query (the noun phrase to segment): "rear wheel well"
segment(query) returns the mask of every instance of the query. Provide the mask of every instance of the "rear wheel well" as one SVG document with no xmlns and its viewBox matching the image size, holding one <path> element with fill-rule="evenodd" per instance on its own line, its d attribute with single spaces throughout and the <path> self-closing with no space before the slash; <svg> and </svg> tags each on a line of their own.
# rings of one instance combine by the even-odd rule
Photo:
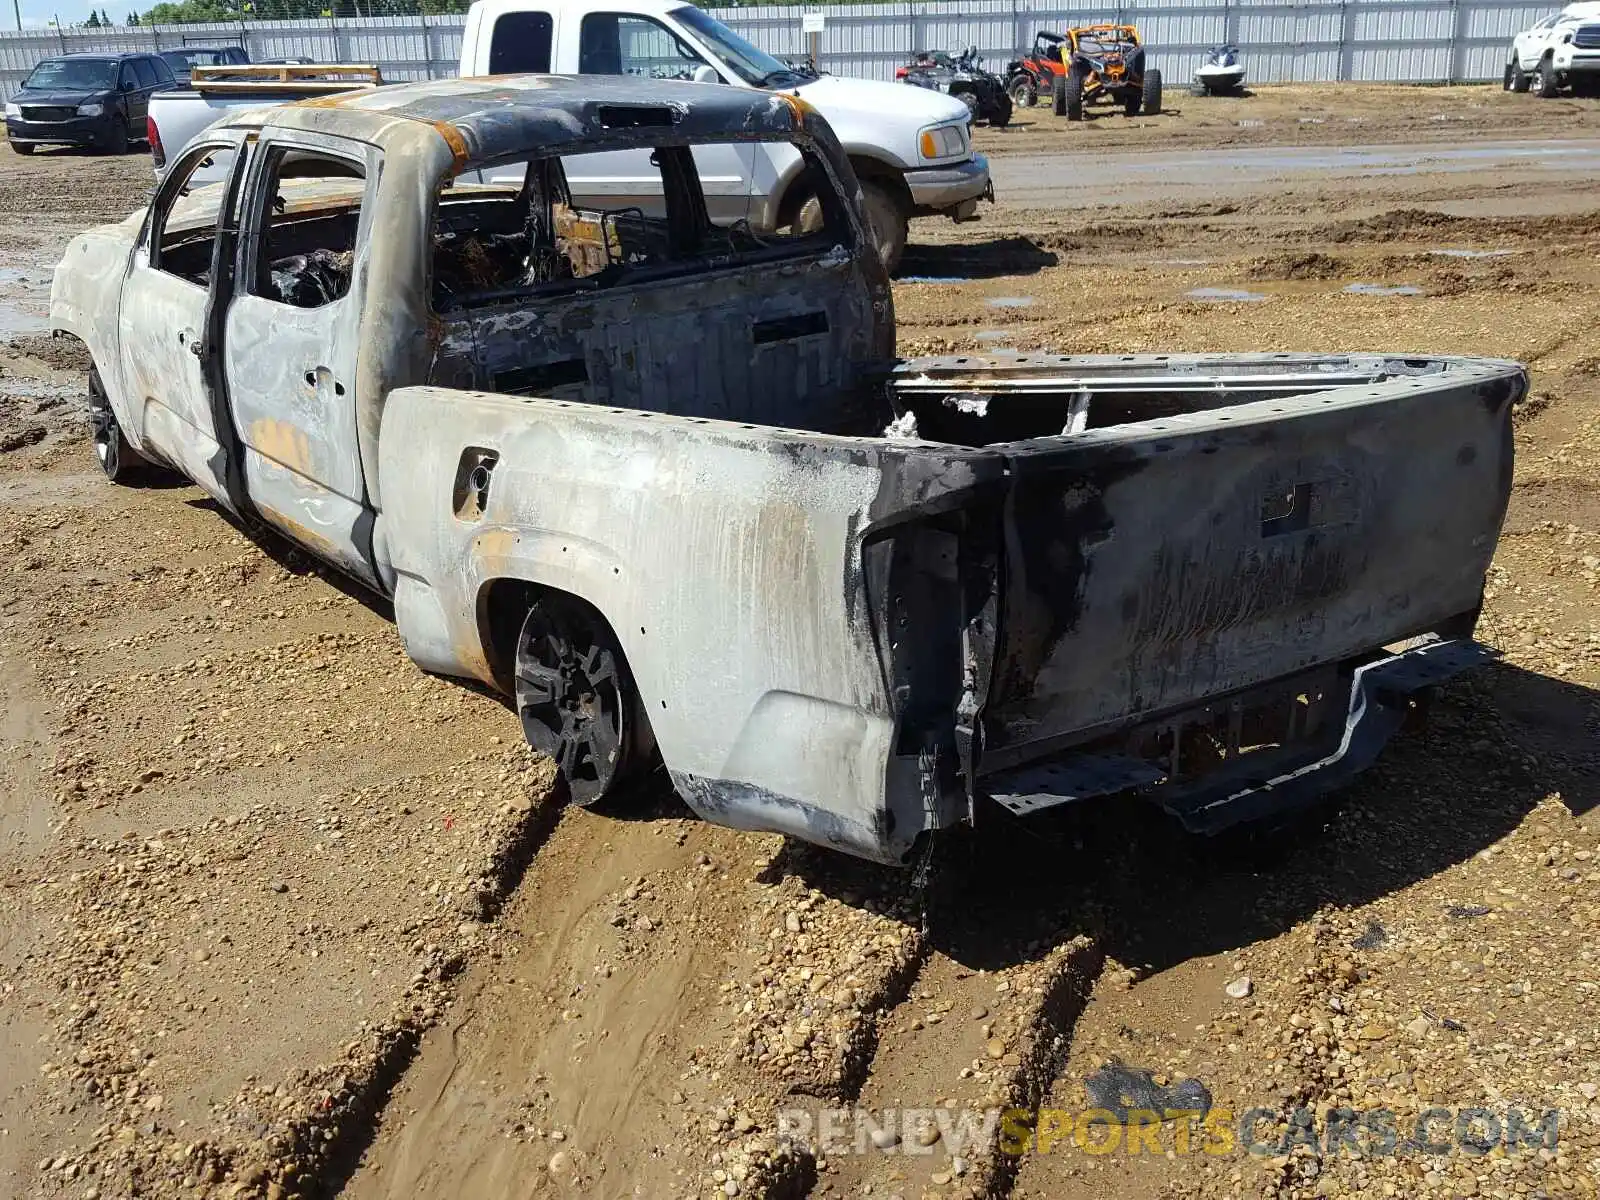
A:
<svg viewBox="0 0 1600 1200">
<path fill-rule="evenodd" d="M 552 758 L 570 802 L 583 807 L 606 805 L 618 800 L 660 760 L 648 713 L 615 630 L 599 608 L 571 592 L 511 578 L 491 581 L 480 592 L 479 617 L 486 657 L 493 677 L 511 699 L 529 747 Z"/>
<path fill-rule="evenodd" d="M 615 629 L 604 613 L 582 596 L 568 591 L 515 578 L 501 578 L 490 581 L 479 591 L 478 622 L 486 660 L 497 686 L 508 696 L 514 694 L 517 640 L 528 611 L 540 597 L 558 597 L 585 610 L 588 619 L 605 630 L 620 645 Z"/>
</svg>

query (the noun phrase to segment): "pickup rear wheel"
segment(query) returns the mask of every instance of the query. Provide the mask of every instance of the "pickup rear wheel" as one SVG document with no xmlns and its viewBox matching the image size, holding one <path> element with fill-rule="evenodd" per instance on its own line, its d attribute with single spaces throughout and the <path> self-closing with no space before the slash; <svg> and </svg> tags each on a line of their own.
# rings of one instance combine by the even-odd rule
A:
<svg viewBox="0 0 1600 1200">
<path fill-rule="evenodd" d="M 515 699 L 527 741 L 534 749 L 553 757 L 573 803 L 586 809 L 616 796 L 622 785 L 637 776 L 648 761 L 651 736 L 622 652 L 608 626 L 588 607 L 561 595 L 546 595 L 536 600 L 525 617 L 518 637 L 515 664 Z"/>
<path fill-rule="evenodd" d="M 1531 78 L 1528 73 L 1521 68 L 1519 61 L 1513 60 L 1507 70 L 1507 89 L 1515 93 L 1527 93 L 1531 85 Z"/>
</svg>

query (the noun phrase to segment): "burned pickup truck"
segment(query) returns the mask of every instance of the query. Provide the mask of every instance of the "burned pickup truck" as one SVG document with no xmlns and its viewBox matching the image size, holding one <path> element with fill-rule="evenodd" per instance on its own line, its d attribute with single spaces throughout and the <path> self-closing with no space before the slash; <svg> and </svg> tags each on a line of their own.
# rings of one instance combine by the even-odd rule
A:
<svg viewBox="0 0 1600 1200">
<path fill-rule="evenodd" d="M 856 178 L 825 122 L 795 96 L 645 80 L 509 77 L 394 86 L 229 117 L 182 153 L 142 214 L 76 238 L 54 277 L 51 323 L 88 344 L 96 452 L 115 481 L 160 468 L 182 473 L 243 521 L 264 523 L 391 601 L 405 650 L 422 669 L 479 680 L 513 698 L 531 745 L 552 755 L 575 803 L 619 797 L 629 780 L 662 764 L 684 801 L 709 820 L 793 835 L 884 862 L 903 861 L 928 834 L 994 813 L 1138 791 L 1202 831 L 1290 809 L 1367 765 L 1407 711 L 1408 696 L 1483 657 L 1471 637 L 1511 480 L 1510 408 L 1526 384 L 1513 362 L 1374 355 L 1125 356 L 895 361 L 891 289 L 864 227 Z M 786 142 L 812 175 L 822 220 L 772 233 L 707 217 L 704 150 Z M 564 180 L 584 156 L 644 149 L 659 178 L 659 205 L 576 206 Z"/>
</svg>

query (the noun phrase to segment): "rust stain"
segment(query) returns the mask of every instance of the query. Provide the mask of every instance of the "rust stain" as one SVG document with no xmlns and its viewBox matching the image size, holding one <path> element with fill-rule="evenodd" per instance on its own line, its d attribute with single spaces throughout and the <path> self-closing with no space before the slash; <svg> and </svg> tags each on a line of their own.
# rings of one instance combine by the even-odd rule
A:
<svg viewBox="0 0 1600 1200">
<path fill-rule="evenodd" d="M 508 559 L 514 552 L 518 539 L 517 533 L 513 529 L 500 528 L 484 529 L 474 539 L 472 548 L 474 556 L 487 566 L 493 560 L 498 567 L 498 560 Z"/>
<path fill-rule="evenodd" d="M 358 95 L 369 89 L 361 89 L 356 91 L 323 95 L 300 100 L 293 103 L 291 107 L 312 108 L 339 108 L 353 95 Z"/>
<path fill-rule="evenodd" d="M 342 553 L 340 546 L 316 529 L 307 526 L 289 514 L 280 510 L 261 509 L 260 514 L 267 522 L 314 552 L 335 563 L 341 561 Z"/>
<path fill-rule="evenodd" d="M 465 167 L 470 157 L 465 138 L 456 126 L 442 119 L 429 122 L 450 147 L 454 162 L 454 171 L 459 174 Z"/>
<path fill-rule="evenodd" d="M 305 432 L 286 421 L 262 417 L 250 425 L 250 443 L 263 456 L 300 475 L 309 476 L 311 472 L 309 441 Z"/>
<path fill-rule="evenodd" d="M 801 128 L 806 116 L 815 114 L 816 109 L 800 96 L 781 92 L 775 94 L 789 107 L 795 128 Z"/>
</svg>

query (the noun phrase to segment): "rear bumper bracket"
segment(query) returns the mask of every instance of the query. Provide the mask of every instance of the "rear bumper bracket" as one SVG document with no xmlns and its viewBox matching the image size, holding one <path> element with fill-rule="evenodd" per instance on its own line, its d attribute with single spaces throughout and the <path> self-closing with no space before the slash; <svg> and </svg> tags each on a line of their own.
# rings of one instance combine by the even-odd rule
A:
<svg viewBox="0 0 1600 1200">
<path fill-rule="evenodd" d="M 1238 760 L 1238 765 L 1192 783 L 1154 788 L 1149 795 L 1193 833 L 1213 834 L 1245 822 L 1288 813 L 1343 785 L 1371 764 L 1408 715 L 1408 696 L 1423 688 L 1436 685 L 1497 656 L 1497 652 L 1474 641 L 1432 639 L 1356 668 L 1351 677 L 1348 713 L 1339 741 L 1330 751 L 1266 779 L 1248 755 Z M 1118 755 L 1075 753 L 1004 772 L 988 780 L 987 794 L 1016 815 L 1029 815 L 1051 806 L 1164 782 L 1167 772 L 1155 762 Z"/>
</svg>

